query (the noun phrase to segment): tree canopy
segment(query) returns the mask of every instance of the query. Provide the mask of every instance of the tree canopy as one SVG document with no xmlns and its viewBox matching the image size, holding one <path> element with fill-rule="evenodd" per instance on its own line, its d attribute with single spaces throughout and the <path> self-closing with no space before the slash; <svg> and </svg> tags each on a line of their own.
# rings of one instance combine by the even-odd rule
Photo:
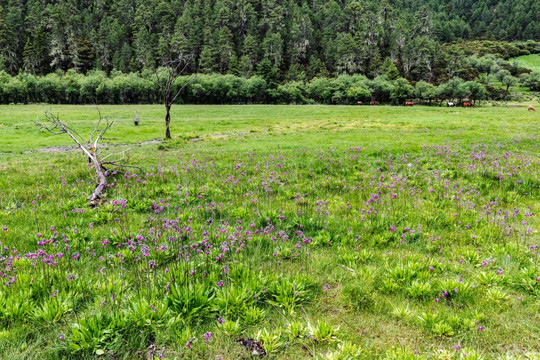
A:
<svg viewBox="0 0 540 360">
<path fill-rule="evenodd" d="M 447 67 L 455 54 L 461 52 L 470 55 L 475 52 L 494 53 L 506 57 L 539 49 L 537 44 L 524 41 L 540 38 L 540 3 L 536 0 L 462 0 L 382 0 L 288 0 L 61 0 L 0 0 L 0 69 L 14 75 L 21 71 L 36 74 L 44 74 L 72 69 L 84 73 L 90 70 L 133 72 L 157 67 L 179 54 L 191 54 L 195 58 L 187 72 L 218 73 L 248 77 L 258 74 L 272 83 L 274 79 L 300 81 L 320 76 L 347 74 L 361 74 L 374 78 L 390 71 L 394 80 L 401 76 L 413 81 L 443 82 L 455 75 L 470 79 L 471 74 L 442 74 L 440 69 Z M 497 40 L 484 46 L 467 46 L 467 40 Z M 501 41 L 523 41 L 518 47 Z M 391 59 L 398 69 L 390 68 L 387 59 Z"/>
</svg>

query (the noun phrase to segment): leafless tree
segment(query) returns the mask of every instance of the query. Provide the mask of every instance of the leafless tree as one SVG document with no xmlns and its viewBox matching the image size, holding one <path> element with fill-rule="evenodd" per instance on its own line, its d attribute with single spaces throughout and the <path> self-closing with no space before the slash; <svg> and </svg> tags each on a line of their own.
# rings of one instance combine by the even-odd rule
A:
<svg viewBox="0 0 540 360">
<path fill-rule="evenodd" d="M 92 165 L 97 178 L 97 184 L 92 194 L 88 197 L 89 205 L 93 208 L 102 202 L 104 196 L 104 192 L 108 184 L 107 177 L 112 172 L 120 169 L 123 167 L 133 167 L 125 164 L 126 160 L 126 153 L 129 149 L 123 151 L 119 153 L 103 154 L 100 147 L 100 141 L 106 139 L 104 136 L 114 123 L 107 118 L 102 116 L 98 108 L 99 119 L 87 141 L 75 130 L 60 120 L 59 115 L 49 112 L 45 112 L 45 125 L 36 121 L 36 125 L 41 129 L 45 130 L 55 135 L 67 134 L 77 145 L 88 159 L 88 163 Z"/>
<path fill-rule="evenodd" d="M 154 71 L 157 81 L 159 87 L 163 97 L 163 102 L 166 108 L 165 123 L 166 128 L 165 137 L 169 139 L 171 138 L 170 129 L 170 123 L 171 119 L 170 114 L 170 109 L 184 88 L 192 82 L 196 78 L 197 74 L 193 74 L 190 79 L 175 92 L 174 91 L 174 85 L 177 79 L 184 74 L 186 70 L 189 66 L 193 58 L 193 55 L 182 55 L 172 60 L 169 60 L 162 64 L 162 67 L 158 68 Z"/>
</svg>

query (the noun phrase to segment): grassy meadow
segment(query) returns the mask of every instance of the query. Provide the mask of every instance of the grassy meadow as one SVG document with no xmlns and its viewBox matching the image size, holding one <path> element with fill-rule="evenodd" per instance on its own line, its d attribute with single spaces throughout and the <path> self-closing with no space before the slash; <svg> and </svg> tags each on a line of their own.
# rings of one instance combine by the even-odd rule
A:
<svg viewBox="0 0 540 360">
<path fill-rule="evenodd" d="M 525 55 L 508 60 L 511 62 L 511 63 L 515 61 L 519 62 L 521 66 L 530 69 L 534 71 L 540 71 L 540 54 L 532 54 L 528 55 Z"/>
<path fill-rule="evenodd" d="M 105 203 L 97 208 L 89 208 L 86 199 L 96 184 L 85 158 L 65 135 L 56 136 L 39 130 L 33 122 L 44 122 L 44 110 L 51 110 L 83 135 L 89 135 L 98 113 L 92 106 L 0 105 L 0 359 L 249 359 L 254 351 L 269 359 L 540 359 L 540 148 L 540 113 L 528 112 L 526 103 L 506 107 L 454 108 L 439 107 L 297 106 L 174 106 L 172 110 L 172 140 L 162 141 L 164 109 L 160 106 L 99 106 L 102 114 L 116 121 L 103 151 L 130 153 L 129 163 L 137 166 L 109 176 Z M 137 110 L 142 125 L 132 125 Z"/>
</svg>

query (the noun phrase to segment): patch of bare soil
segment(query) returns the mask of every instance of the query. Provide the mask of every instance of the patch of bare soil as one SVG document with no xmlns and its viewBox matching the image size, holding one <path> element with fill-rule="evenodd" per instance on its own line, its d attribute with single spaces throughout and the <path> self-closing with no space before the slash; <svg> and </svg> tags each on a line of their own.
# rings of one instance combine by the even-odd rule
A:
<svg viewBox="0 0 540 360">
<path fill-rule="evenodd" d="M 71 145 L 69 146 L 57 146 L 42 148 L 33 151 L 45 153 L 51 153 L 66 152 L 78 149 L 78 146 Z M 105 143 L 99 144 L 103 147 L 109 146 L 120 147 L 118 146 L 138 145 L 157 144 L 162 143 L 162 140 L 150 140 L 146 141 L 140 142 L 133 144 L 109 144 Z M 32 149 L 24 152 L 29 153 L 33 152 Z"/>
<path fill-rule="evenodd" d="M 157 139 L 155 140 L 150 140 L 137 143 L 139 145 L 153 144 L 157 144 L 162 143 L 162 140 Z M 126 143 L 125 145 L 127 145 Z"/>
<path fill-rule="evenodd" d="M 53 153 L 62 152 L 66 152 L 74 150 L 78 148 L 77 146 L 55 146 L 53 147 L 49 147 L 43 148 L 36 150 L 39 152 L 45 153 L 48 152 Z M 28 151 L 26 152 L 30 152 L 32 151 Z"/>
<path fill-rule="evenodd" d="M 211 138 L 217 139 L 218 138 L 225 138 L 233 136 L 240 136 L 249 134 L 249 132 L 242 132 L 238 133 L 224 134 L 219 134 L 211 135 Z"/>
</svg>

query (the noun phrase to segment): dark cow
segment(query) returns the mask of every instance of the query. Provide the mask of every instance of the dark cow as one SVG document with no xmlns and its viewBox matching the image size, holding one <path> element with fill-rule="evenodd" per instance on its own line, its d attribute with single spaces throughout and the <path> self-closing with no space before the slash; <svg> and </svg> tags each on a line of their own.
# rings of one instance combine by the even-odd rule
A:
<svg viewBox="0 0 540 360">
<path fill-rule="evenodd" d="M 380 105 L 376 100 L 375 102 L 374 100 L 370 102 L 370 105 L 373 106 L 379 106 Z"/>
</svg>

